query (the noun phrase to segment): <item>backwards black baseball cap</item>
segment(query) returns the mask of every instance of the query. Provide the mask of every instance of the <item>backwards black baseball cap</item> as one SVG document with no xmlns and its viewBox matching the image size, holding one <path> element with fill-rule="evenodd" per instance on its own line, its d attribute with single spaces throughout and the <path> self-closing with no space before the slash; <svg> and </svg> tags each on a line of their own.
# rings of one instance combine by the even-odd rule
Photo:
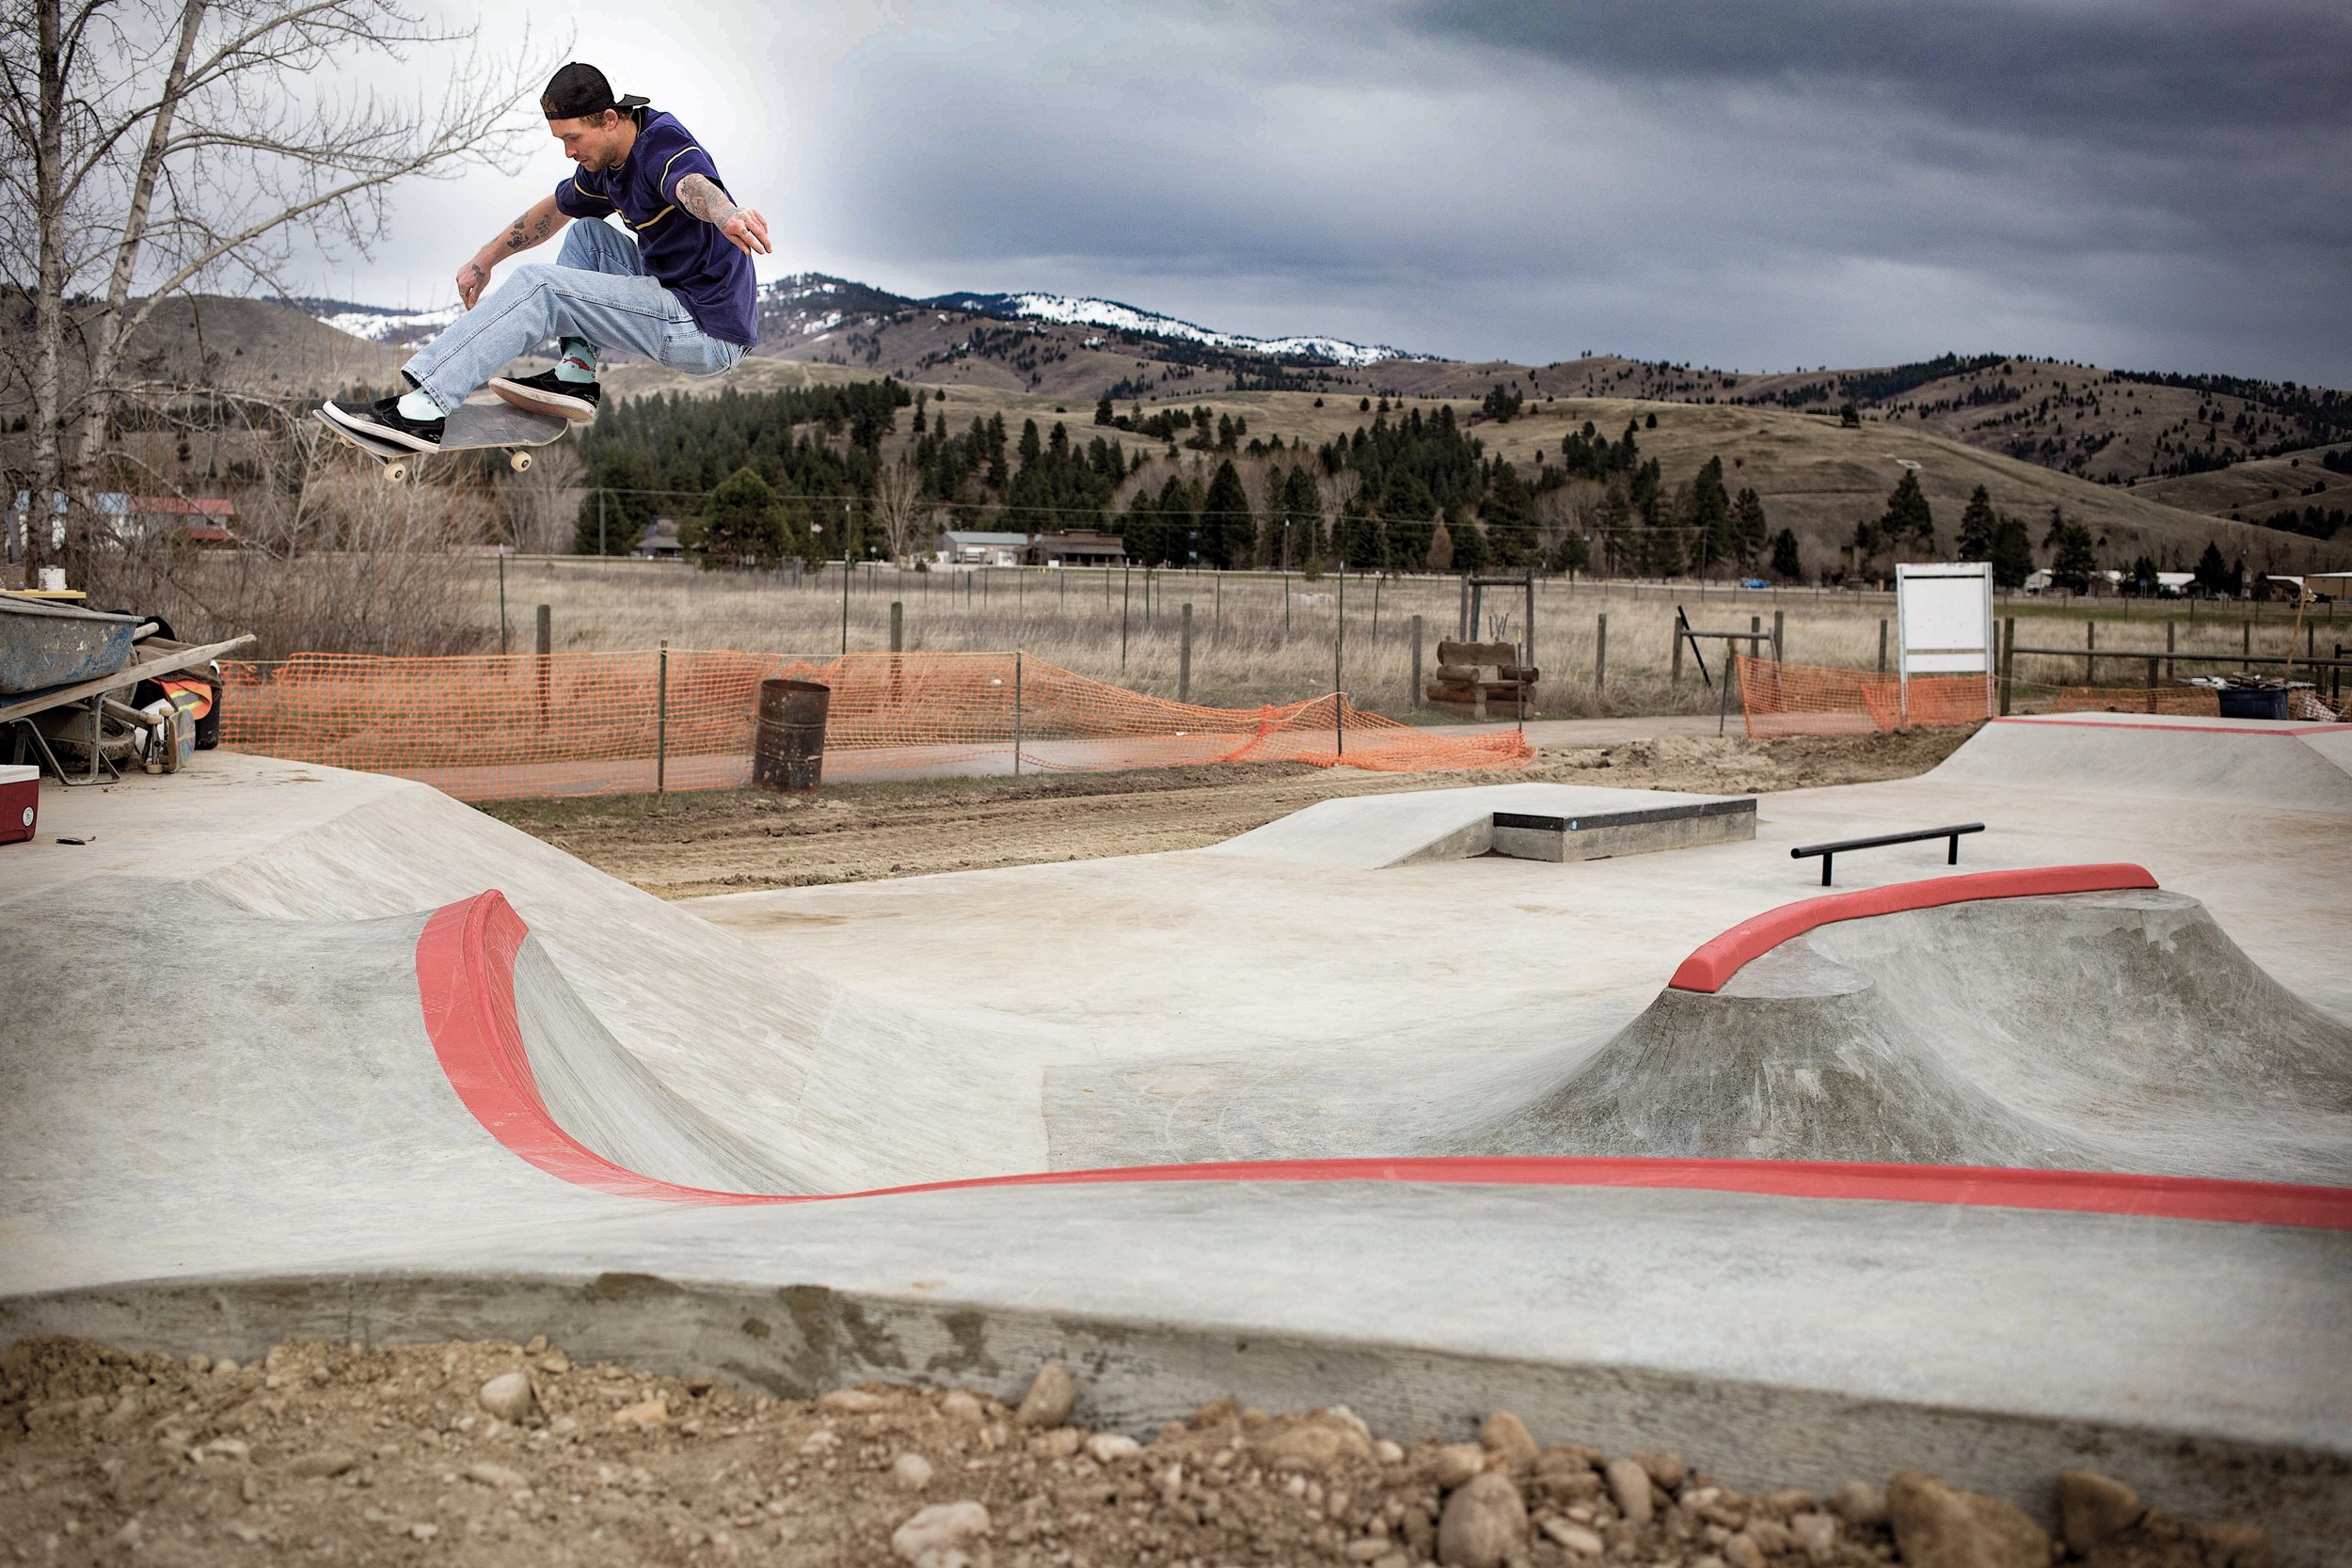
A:
<svg viewBox="0 0 2352 1568">
<path fill-rule="evenodd" d="M 641 96 L 615 97 L 605 75 L 595 67 L 579 62 L 566 63 L 554 73 L 539 103 L 546 119 L 550 121 L 596 116 L 608 108 L 629 112 L 648 105 L 650 101 Z"/>
</svg>

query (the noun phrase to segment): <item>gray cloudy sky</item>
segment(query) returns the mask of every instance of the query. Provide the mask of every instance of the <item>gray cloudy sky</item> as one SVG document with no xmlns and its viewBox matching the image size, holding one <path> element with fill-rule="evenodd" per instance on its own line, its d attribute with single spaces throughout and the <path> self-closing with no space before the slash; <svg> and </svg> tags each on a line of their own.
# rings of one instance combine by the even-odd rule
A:
<svg viewBox="0 0 2352 1568">
<path fill-rule="evenodd" d="M 578 0 L 576 55 L 683 118 L 778 236 L 762 276 L 825 270 L 902 293 L 1032 289 L 1101 294 L 1232 331 L 1327 333 L 1448 356 L 1546 361 L 1591 349 L 1755 370 L 1891 362 L 1954 349 L 2049 354 L 2130 368 L 2224 371 L 2352 387 L 2352 8 L 2338 0 L 1323 0 L 1045 4 L 1041 0 L 844 0 L 837 4 Z M 456 263 L 565 171 L 550 140 L 520 178 L 409 186 L 377 263 L 338 264 L 321 284 L 380 304 L 446 302 Z"/>
</svg>

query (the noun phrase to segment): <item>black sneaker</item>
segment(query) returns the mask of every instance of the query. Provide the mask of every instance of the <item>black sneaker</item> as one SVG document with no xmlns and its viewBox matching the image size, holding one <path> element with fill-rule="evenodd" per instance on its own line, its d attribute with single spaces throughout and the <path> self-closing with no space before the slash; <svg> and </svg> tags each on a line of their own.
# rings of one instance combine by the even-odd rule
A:
<svg viewBox="0 0 2352 1568">
<path fill-rule="evenodd" d="M 486 385 L 503 401 L 525 411 L 582 421 L 593 420 L 597 413 L 600 392 L 599 384 L 594 380 L 583 382 L 563 380 L 553 370 L 528 377 L 493 377 Z"/>
<path fill-rule="evenodd" d="M 368 437 L 421 451 L 437 451 L 440 448 L 446 426 L 446 419 L 421 420 L 409 419 L 398 410 L 399 398 L 386 398 L 356 410 L 342 408 L 331 400 L 324 404 L 323 412 L 340 426 Z"/>
</svg>

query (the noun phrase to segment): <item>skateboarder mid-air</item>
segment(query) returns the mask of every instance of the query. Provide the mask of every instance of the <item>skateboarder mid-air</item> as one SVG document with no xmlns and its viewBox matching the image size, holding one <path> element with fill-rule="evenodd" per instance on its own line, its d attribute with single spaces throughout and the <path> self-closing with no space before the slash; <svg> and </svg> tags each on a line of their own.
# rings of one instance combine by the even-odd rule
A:
<svg viewBox="0 0 2352 1568">
<path fill-rule="evenodd" d="M 594 67 L 573 62 L 556 71 L 540 102 L 549 128 L 578 169 L 457 271 L 457 290 L 467 312 L 413 357 L 402 371 L 412 390 L 353 410 L 327 402 L 321 412 L 343 431 L 421 451 L 439 450 L 447 417 L 482 385 L 518 408 L 581 420 L 595 418 L 599 349 L 621 348 L 694 376 L 719 376 L 733 369 L 756 340 L 753 256 L 771 251 L 764 217 L 733 202 L 710 155 L 675 118 L 637 96 L 615 98 L 605 76 Z M 522 264 L 486 295 L 492 271 L 501 260 L 542 244 L 575 218 L 555 264 Z M 557 368 L 528 377 L 502 374 L 507 364 L 552 336 L 561 339 Z M 599 220 L 618 214 L 628 233 Z"/>
</svg>

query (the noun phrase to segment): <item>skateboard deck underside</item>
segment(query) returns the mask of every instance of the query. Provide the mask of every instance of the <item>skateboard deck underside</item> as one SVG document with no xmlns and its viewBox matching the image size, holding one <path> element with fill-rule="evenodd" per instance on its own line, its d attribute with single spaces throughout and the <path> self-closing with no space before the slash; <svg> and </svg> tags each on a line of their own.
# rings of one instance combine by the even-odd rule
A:
<svg viewBox="0 0 2352 1568">
<path fill-rule="evenodd" d="M 532 414 L 500 402 L 485 404 L 468 403 L 449 415 L 438 451 L 547 446 L 567 435 L 574 421 L 559 417 Z M 380 458 L 405 460 L 432 454 L 350 430 L 327 417 L 323 408 L 313 413 L 335 435 Z"/>
</svg>

